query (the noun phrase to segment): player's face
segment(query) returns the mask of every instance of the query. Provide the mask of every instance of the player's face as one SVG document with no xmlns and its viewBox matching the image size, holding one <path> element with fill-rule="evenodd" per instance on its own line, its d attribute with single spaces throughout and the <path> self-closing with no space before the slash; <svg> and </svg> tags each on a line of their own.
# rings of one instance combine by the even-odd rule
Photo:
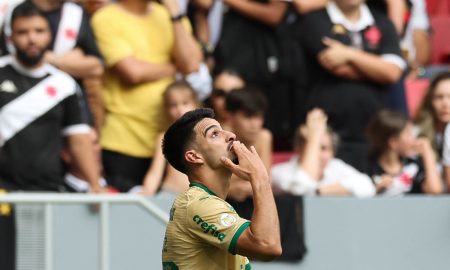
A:
<svg viewBox="0 0 450 270">
<path fill-rule="evenodd" d="M 47 20 L 43 17 L 36 15 L 37 16 L 23 17 L 19 17 L 15 19 L 12 25 L 12 33 L 11 40 L 16 49 L 16 56 L 25 66 L 34 66 L 40 63 L 44 54 L 48 47 L 51 40 L 51 36 Z"/>
<path fill-rule="evenodd" d="M 408 122 L 407 124 L 400 134 L 394 138 L 393 137 L 393 142 L 391 143 L 393 150 L 399 154 L 401 156 L 408 157 L 412 156 L 416 154 L 416 141 L 417 143 L 416 137 L 414 133 L 414 128 L 412 123 Z"/>
<path fill-rule="evenodd" d="M 436 87 L 436 88 L 432 98 L 432 104 L 434 111 L 435 116 L 440 123 L 445 124 L 450 122 L 450 79 L 448 79 L 441 81 Z"/>
<path fill-rule="evenodd" d="M 202 155 L 206 164 L 212 168 L 215 169 L 223 167 L 222 163 L 219 159 L 224 156 L 229 158 L 235 161 L 236 157 L 232 149 L 232 144 L 236 137 L 234 133 L 227 131 L 223 130 L 219 123 L 215 120 L 210 118 L 206 118 L 201 121 L 195 126 L 196 138 L 196 143 L 198 150 Z"/>
<path fill-rule="evenodd" d="M 264 119 L 263 114 L 250 116 L 245 114 L 241 112 L 236 112 L 231 115 L 230 121 L 234 132 L 236 132 L 238 139 L 248 143 L 253 141 L 261 131 L 263 126 Z"/>
<path fill-rule="evenodd" d="M 173 121 L 177 120 L 179 118 L 187 112 L 196 109 L 196 104 L 192 96 L 192 93 L 188 90 L 182 90 L 181 89 L 172 91 L 167 98 L 166 107 L 169 118 Z"/>
</svg>

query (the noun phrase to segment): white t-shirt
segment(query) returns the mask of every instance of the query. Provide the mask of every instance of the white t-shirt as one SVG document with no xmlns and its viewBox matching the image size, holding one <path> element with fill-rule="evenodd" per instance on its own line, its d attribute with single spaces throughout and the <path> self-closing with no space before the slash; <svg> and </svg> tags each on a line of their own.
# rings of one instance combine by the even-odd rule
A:
<svg viewBox="0 0 450 270">
<path fill-rule="evenodd" d="M 357 197 L 372 197 L 376 193 L 375 188 L 370 178 L 366 175 L 361 173 L 351 166 L 339 159 L 335 158 L 329 161 L 323 174 L 323 178 L 318 181 L 311 178 L 299 165 L 298 160 L 298 156 L 295 156 L 287 162 L 273 166 L 272 171 L 272 181 L 274 186 L 286 192 L 296 195 L 315 195 L 316 189 L 319 187 L 324 186 L 338 182 L 344 187 L 353 195 Z"/>
</svg>

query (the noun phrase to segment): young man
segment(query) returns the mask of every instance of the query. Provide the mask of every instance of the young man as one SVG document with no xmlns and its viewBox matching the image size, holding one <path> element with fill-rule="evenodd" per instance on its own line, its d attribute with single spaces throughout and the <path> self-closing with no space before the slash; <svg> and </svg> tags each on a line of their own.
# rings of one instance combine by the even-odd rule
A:
<svg viewBox="0 0 450 270">
<path fill-rule="evenodd" d="M 99 171 L 95 166 L 94 157 L 88 135 L 90 128 L 86 123 L 87 120 L 80 111 L 79 89 L 75 81 L 67 74 L 45 63 L 44 56 L 51 40 L 51 36 L 49 24 L 42 12 L 29 2 L 25 2 L 14 9 L 11 20 L 12 32 L 11 41 L 15 48 L 16 54 L 0 58 L 0 188 L 11 190 L 63 191 L 63 169 L 60 159 L 60 153 L 63 139 L 67 140 L 70 153 L 85 178 L 90 182 L 92 191 L 100 190 L 98 183 Z"/>
<path fill-rule="evenodd" d="M 280 234 L 278 216 L 267 171 L 253 146 L 249 150 L 245 145 L 238 141 L 233 133 L 223 130 L 218 122 L 213 119 L 214 115 L 211 109 L 198 109 L 187 113 L 173 124 L 165 134 L 163 142 L 163 153 L 170 164 L 178 170 L 188 175 L 190 186 L 189 190 L 177 197 L 171 209 L 170 220 L 166 230 L 162 259 L 164 269 L 250 269 L 249 261 L 245 256 L 265 260 L 271 260 L 281 254 Z M 224 199 L 227 195 L 229 187 L 229 180 L 232 173 L 250 182 L 253 188 L 254 210 L 251 222 L 241 218 Z"/>
</svg>

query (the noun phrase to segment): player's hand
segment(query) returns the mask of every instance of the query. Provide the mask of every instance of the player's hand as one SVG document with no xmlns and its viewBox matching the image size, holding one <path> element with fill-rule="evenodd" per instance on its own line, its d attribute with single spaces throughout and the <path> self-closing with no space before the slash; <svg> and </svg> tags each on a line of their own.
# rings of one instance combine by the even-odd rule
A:
<svg viewBox="0 0 450 270">
<path fill-rule="evenodd" d="M 236 140 L 233 144 L 232 148 L 239 161 L 238 165 L 234 164 L 229 158 L 225 157 L 221 157 L 221 162 L 233 173 L 237 176 L 245 180 L 250 181 L 269 181 L 269 178 L 266 167 L 253 146 L 250 147 L 250 150 L 242 143 Z"/>
</svg>

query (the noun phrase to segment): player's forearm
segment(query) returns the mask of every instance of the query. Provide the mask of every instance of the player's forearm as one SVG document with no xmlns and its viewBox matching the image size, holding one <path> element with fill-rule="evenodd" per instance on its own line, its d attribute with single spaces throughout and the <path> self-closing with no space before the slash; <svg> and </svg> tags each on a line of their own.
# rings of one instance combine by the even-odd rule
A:
<svg viewBox="0 0 450 270">
<path fill-rule="evenodd" d="M 281 249 L 279 223 L 277 210 L 270 183 L 268 179 L 264 181 L 252 181 L 253 197 L 254 208 L 250 228 L 256 244 L 267 248 L 268 249 Z"/>
<path fill-rule="evenodd" d="M 379 56 L 368 53 L 358 49 L 354 48 L 352 51 L 349 61 L 352 65 L 366 77 L 372 81 L 384 84 L 391 84 L 396 82 L 401 78 L 402 70 L 398 66 L 385 60 Z"/>
</svg>

